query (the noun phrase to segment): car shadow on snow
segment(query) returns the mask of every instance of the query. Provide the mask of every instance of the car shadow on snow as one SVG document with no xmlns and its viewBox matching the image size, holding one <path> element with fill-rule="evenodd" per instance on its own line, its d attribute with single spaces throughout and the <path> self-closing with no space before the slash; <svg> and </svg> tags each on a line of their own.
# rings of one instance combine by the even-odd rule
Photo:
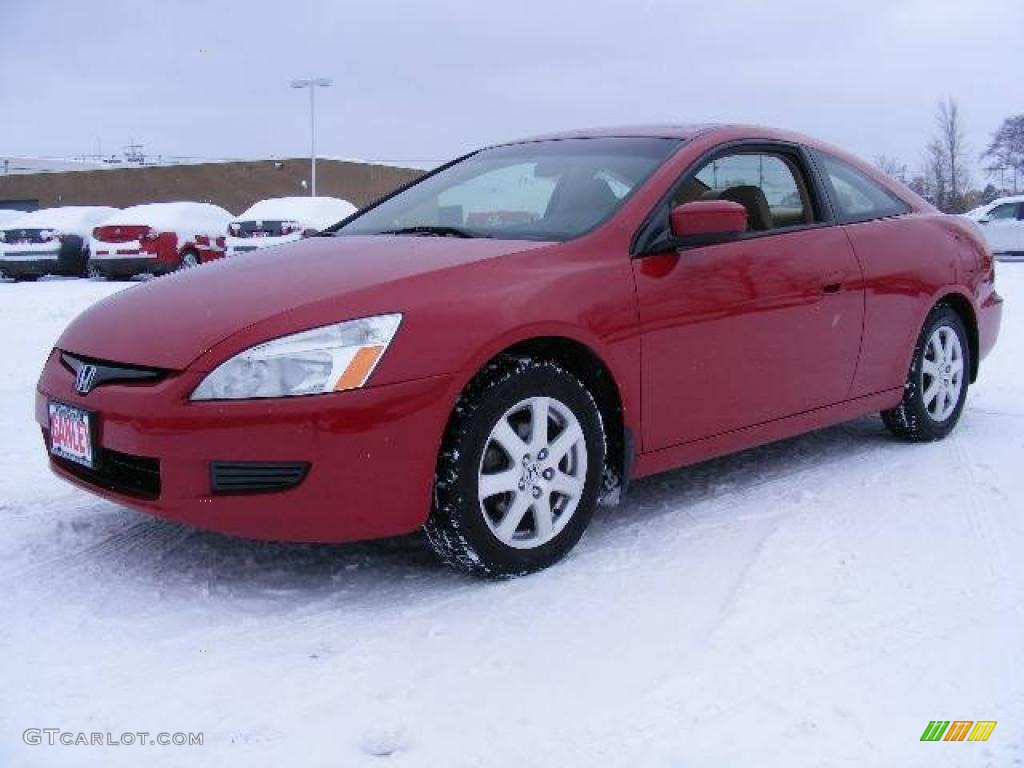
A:
<svg viewBox="0 0 1024 768">
<path fill-rule="evenodd" d="M 149 583 L 165 595 L 202 593 L 240 599 L 276 600 L 292 605 L 329 598 L 350 590 L 366 599 L 367 590 L 378 599 L 391 591 L 408 595 L 410 582 L 427 591 L 450 591 L 454 584 L 480 588 L 492 583 L 463 577 L 437 562 L 420 534 L 363 543 L 338 545 L 277 543 L 241 539 L 198 530 L 125 510 L 118 514 L 101 514 L 91 524 L 92 544 L 63 559 L 68 569 L 86 568 L 113 590 L 120 579 Z M 766 485 L 788 484 L 800 490 L 800 475 L 859 460 L 895 445 L 876 417 L 864 419 L 636 481 L 622 504 L 614 507 L 600 507 L 578 551 L 599 559 L 603 550 L 615 548 L 625 526 L 685 526 L 728 521 L 737 496 L 760 494 Z M 572 556 L 556 570 L 572 567 Z"/>
</svg>

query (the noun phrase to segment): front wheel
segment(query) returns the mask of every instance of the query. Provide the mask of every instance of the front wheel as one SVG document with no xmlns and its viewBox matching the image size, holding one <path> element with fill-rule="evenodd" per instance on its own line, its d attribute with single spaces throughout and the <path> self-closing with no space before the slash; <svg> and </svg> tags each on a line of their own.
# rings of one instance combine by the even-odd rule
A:
<svg viewBox="0 0 1024 768">
<path fill-rule="evenodd" d="M 926 442 L 944 438 L 954 429 L 960 418 L 966 398 L 970 374 L 970 349 L 965 328 L 958 314 L 947 306 L 938 306 L 929 314 L 915 349 L 901 404 L 897 408 L 881 413 L 884 423 L 896 436 L 909 441 Z"/>
<path fill-rule="evenodd" d="M 580 540 L 596 505 L 605 457 L 605 438 L 599 409 L 589 391 L 573 374 L 551 361 L 514 358 L 491 365 L 471 385 L 453 413 L 437 463 L 433 511 L 424 529 L 429 543 L 444 561 L 464 571 L 493 576 L 519 575 L 542 569 L 561 559 Z"/>
</svg>

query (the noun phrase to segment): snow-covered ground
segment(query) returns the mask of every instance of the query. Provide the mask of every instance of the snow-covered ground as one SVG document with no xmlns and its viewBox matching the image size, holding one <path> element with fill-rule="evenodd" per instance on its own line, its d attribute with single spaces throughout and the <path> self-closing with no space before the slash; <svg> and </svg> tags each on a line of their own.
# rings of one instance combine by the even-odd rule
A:
<svg viewBox="0 0 1024 768">
<path fill-rule="evenodd" d="M 873 418 L 638 482 L 622 507 L 600 510 L 579 548 L 562 564 L 536 576 L 499 583 L 470 580 L 435 564 L 415 538 L 350 546 L 296 546 L 241 541 L 160 522 L 77 491 L 50 476 L 32 414 L 33 385 L 44 358 L 63 326 L 88 304 L 124 286 L 82 281 L 0 284 L 0 469 L 0 766 L 351 766 L 387 764 L 452 768 L 459 766 L 899 766 L 1014 766 L 1024 762 L 1024 264 L 1002 264 L 997 282 L 1007 301 L 1001 343 L 985 364 L 958 431 L 945 442 L 915 447 L 895 442 Z M 68 732 L 203 732 L 204 746 L 26 746 L 21 738 L 27 728 L 58 728 Z M 987 743 L 921 743 L 922 731 L 932 719 L 999 721 Z"/>
</svg>

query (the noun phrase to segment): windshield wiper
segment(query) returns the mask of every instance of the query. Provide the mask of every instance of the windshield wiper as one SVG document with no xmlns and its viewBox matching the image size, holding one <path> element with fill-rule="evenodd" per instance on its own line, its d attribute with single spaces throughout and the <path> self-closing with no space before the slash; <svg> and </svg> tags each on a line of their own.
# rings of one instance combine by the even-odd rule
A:
<svg viewBox="0 0 1024 768">
<path fill-rule="evenodd" d="M 425 236 L 446 237 L 473 238 L 485 236 L 458 227 L 439 225 L 418 225 L 408 227 L 382 231 L 377 234 L 394 235 L 406 235 Z"/>
</svg>

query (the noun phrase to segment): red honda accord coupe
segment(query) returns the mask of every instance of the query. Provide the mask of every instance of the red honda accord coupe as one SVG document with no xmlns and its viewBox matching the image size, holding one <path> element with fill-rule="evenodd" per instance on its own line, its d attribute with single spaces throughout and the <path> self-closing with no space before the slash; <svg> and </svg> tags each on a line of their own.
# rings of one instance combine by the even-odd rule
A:
<svg viewBox="0 0 1024 768">
<path fill-rule="evenodd" d="M 924 441 L 946 437 L 960 417 L 968 389 L 998 334 L 1002 300 L 995 291 L 993 260 L 972 222 L 940 214 L 912 192 L 839 149 L 796 135 L 757 127 L 674 126 L 569 133 L 492 146 L 453 161 L 314 238 L 131 287 L 89 308 L 64 331 L 42 372 L 35 406 L 53 468 L 60 476 L 119 503 L 196 526 L 257 538 L 335 543 L 423 530 L 442 559 L 467 571 L 496 575 L 531 572 L 557 561 L 578 542 L 599 499 L 614 500 L 636 478 L 876 412 L 899 438 Z"/>
</svg>

